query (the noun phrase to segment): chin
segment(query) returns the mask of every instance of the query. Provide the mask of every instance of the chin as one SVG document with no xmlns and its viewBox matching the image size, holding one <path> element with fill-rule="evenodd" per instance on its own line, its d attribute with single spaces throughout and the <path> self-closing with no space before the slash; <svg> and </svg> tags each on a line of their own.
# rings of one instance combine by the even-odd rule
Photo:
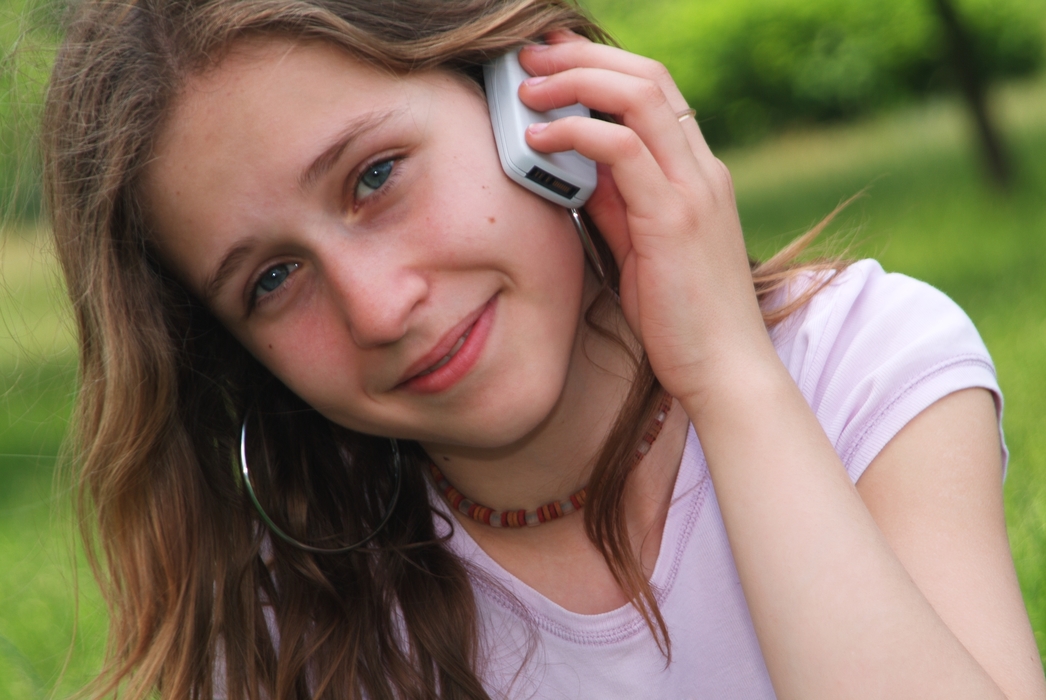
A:
<svg viewBox="0 0 1046 700">
<path fill-rule="evenodd" d="M 504 384 L 490 387 L 476 396 L 468 408 L 443 415 L 433 434 L 415 437 L 420 442 L 442 443 L 487 450 L 509 449 L 527 439 L 542 428 L 554 413 L 562 394 L 564 382 L 548 381 L 548 374 L 543 382 L 523 381 L 518 385 Z"/>
</svg>

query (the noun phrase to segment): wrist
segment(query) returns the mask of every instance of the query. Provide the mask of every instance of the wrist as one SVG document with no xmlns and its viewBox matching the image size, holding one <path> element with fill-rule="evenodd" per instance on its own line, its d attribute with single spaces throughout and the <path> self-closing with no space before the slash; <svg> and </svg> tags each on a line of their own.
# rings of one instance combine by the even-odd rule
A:
<svg viewBox="0 0 1046 700">
<path fill-rule="evenodd" d="M 743 351 L 725 352 L 705 362 L 701 371 L 694 373 L 693 381 L 675 396 L 696 426 L 710 416 L 721 412 L 725 409 L 744 410 L 749 406 L 764 405 L 768 399 L 782 391 L 789 393 L 799 390 L 767 337 L 765 343 L 750 345 Z"/>
</svg>

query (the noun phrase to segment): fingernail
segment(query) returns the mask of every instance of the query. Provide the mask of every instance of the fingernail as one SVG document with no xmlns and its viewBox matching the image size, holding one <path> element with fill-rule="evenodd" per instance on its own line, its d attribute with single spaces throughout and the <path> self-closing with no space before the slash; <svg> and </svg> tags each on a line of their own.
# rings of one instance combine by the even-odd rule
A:
<svg viewBox="0 0 1046 700">
<path fill-rule="evenodd" d="M 529 87 L 535 86 L 547 80 L 547 76 L 534 76 L 524 80 L 523 83 Z"/>
<path fill-rule="evenodd" d="M 546 122 L 536 122 L 528 125 L 527 131 L 532 134 L 537 134 L 541 132 L 546 129 L 550 124 Z"/>
</svg>

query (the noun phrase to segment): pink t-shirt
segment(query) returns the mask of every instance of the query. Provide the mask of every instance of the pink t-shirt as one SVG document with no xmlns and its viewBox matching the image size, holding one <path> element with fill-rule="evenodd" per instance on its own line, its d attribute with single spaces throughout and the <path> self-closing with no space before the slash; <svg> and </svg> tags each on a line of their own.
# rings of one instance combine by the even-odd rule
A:
<svg viewBox="0 0 1046 700">
<path fill-rule="evenodd" d="M 658 558 L 651 581 L 671 636 L 673 658 L 668 666 L 640 615 L 630 605 L 596 616 L 569 612 L 512 576 L 484 553 L 460 527 L 455 529 L 449 546 L 481 572 L 473 581 L 484 626 L 485 661 L 480 673 L 493 697 L 531 698 L 774 698 L 774 694 L 751 622 L 700 443 L 691 426 L 676 481 Z M 1001 399 L 990 356 L 969 318 L 954 302 L 932 287 L 899 274 L 886 274 L 876 261 L 857 262 L 838 276 L 803 309 L 775 329 L 772 335 L 777 351 L 831 440 L 851 479 L 855 482 L 889 440 L 913 417 L 946 394 L 974 386 L 992 390 L 1001 415 Z"/>
</svg>

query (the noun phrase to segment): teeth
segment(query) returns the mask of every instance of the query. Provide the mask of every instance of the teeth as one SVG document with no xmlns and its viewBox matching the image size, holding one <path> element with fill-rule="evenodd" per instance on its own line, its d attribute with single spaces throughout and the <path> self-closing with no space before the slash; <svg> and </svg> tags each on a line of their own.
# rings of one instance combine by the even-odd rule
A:
<svg viewBox="0 0 1046 700">
<path fill-rule="evenodd" d="M 431 367 L 418 374 L 418 376 L 424 376 L 432 373 L 439 369 L 450 361 L 454 355 L 458 352 L 471 332 L 471 327 L 455 344 L 449 352 L 438 362 Z"/>
</svg>

